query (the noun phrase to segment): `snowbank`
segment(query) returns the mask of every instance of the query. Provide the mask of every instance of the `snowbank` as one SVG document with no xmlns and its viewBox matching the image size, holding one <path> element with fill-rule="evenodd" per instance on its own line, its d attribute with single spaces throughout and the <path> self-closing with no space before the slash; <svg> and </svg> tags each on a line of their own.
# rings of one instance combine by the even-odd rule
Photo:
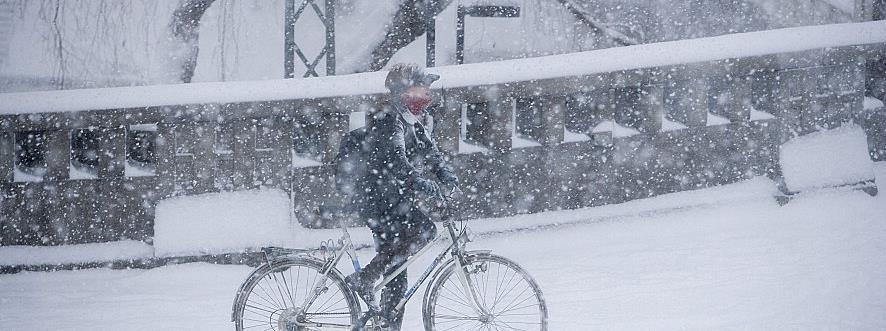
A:
<svg viewBox="0 0 886 331">
<path fill-rule="evenodd" d="M 708 112 L 707 115 L 707 121 L 706 119 L 707 126 L 726 125 L 731 123 L 727 118 Z"/>
<path fill-rule="evenodd" d="M 886 226 L 886 196 L 871 197 L 859 192 L 836 192 L 825 195 L 805 195 L 780 208 L 768 195 L 775 187 L 763 178 L 737 184 L 635 201 L 615 208 L 630 211 L 681 202 L 713 203 L 705 207 L 681 209 L 668 214 L 648 213 L 589 224 L 483 236 L 468 245 L 469 250 L 482 249 L 513 259 L 529 272 L 544 292 L 549 312 L 549 329 L 558 331 L 603 330 L 833 329 L 842 330 L 882 330 L 886 324 L 882 313 L 886 303 Z M 52 272 L 27 272 L 0 276 L 0 325 L 7 330 L 230 330 L 231 301 L 236 289 L 252 270 L 249 266 L 190 263 L 145 270 L 121 270 L 99 269 Z M 422 330 L 421 300 L 411 300 L 406 307 L 404 330 Z M 555 222 L 562 212 L 525 215 L 527 223 Z M 422 256 L 409 271 L 411 279 L 417 279 L 435 255 Z M 615 210 L 610 206 L 574 211 L 576 219 L 595 219 L 602 209 Z M 374 255 L 373 249 L 357 251 L 363 264 Z M 878 179 L 886 177 L 886 162 L 877 163 Z M 506 218 L 499 222 L 504 227 L 515 218 Z M 350 266 L 338 266 L 347 274 Z M 742 200 L 756 195 L 760 200 Z"/>
<path fill-rule="evenodd" d="M 593 133 L 599 133 L 610 132 L 613 137 L 621 138 L 633 136 L 641 134 L 640 132 L 633 128 L 627 127 L 619 124 L 614 121 L 610 120 L 606 120 L 597 124 L 591 131 Z"/>
<path fill-rule="evenodd" d="M 149 258 L 153 256 L 153 247 L 141 241 L 126 240 L 112 242 L 54 246 L 0 246 L 0 265 L 51 265 L 75 263 L 105 262 L 119 260 Z"/>
<path fill-rule="evenodd" d="M 176 197 L 160 201 L 156 207 L 154 245 L 156 256 L 192 255 L 235 252 L 266 245 L 282 244 L 292 237 L 293 231 L 291 227 L 288 196 L 280 190 L 251 190 Z"/>
<path fill-rule="evenodd" d="M 688 127 L 679 122 L 670 120 L 666 116 L 662 115 L 662 123 L 660 131 L 664 132 L 671 131 L 675 131 L 685 129 Z"/>
<path fill-rule="evenodd" d="M 429 70 L 442 76 L 433 88 L 451 88 L 497 84 L 593 74 L 755 56 L 794 52 L 816 49 L 880 43 L 886 42 L 886 21 L 868 22 L 798 27 L 638 45 L 532 58 L 437 67 Z M 0 94 L 0 115 L 30 113 L 132 108 L 154 106 L 287 100 L 378 94 L 387 92 L 383 85 L 385 71 L 302 79 L 200 83 L 55 91 L 11 93 Z"/>
<path fill-rule="evenodd" d="M 572 142 L 588 141 L 591 140 L 590 136 L 584 133 L 574 132 L 564 128 L 564 139 L 563 141 L 567 143 Z"/>
<path fill-rule="evenodd" d="M 479 145 L 468 143 L 463 139 L 459 139 L 458 152 L 460 154 L 482 153 L 486 153 L 489 151 L 488 148 Z"/>
<path fill-rule="evenodd" d="M 753 121 L 758 121 L 774 119 L 777 118 L 772 114 L 757 110 L 752 108 L 750 114 L 750 120 Z"/>
<path fill-rule="evenodd" d="M 818 132 L 793 139 L 780 147 L 780 162 L 787 187 L 790 191 L 801 191 L 810 189 L 851 184 L 874 179 L 873 164 L 869 156 L 866 136 L 862 128 L 853 124 L 848 124 L 836 129 Z"/>
</svg>

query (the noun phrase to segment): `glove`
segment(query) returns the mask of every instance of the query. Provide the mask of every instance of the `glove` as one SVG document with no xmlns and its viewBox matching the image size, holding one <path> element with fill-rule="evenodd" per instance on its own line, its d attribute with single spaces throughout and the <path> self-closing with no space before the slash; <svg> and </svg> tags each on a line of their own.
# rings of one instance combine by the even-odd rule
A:
<svg viewBox="0 0 886 331">
<path fill-rule="evenodd" d="M 451 172 L 447 171 L 444 171 L 439 177 L 440 181 L 445 184 L 448 185 L 457 187 L 459 183 L 459 179 L 456 175 Z"/>
<path fill-rule="evenodd" d="M 412 188 L 417 191 L 422 192 L 430 196 L 438 199 L 442 199 L 442 192 L 440 188 L 434 181 L 422 178 L 416 178 L 412 184 Z"/>
<path fill-rule="evenodd" d="M 443 185 L 441 185 L 442 193 L 443 194 L 450 198 L 458 198 L 462 195 L 462 191 L 459 188 L 459 179 L 456 175 L 451 172 L 446 171 L 441 174 L 440 179 Z"/>
</svg>

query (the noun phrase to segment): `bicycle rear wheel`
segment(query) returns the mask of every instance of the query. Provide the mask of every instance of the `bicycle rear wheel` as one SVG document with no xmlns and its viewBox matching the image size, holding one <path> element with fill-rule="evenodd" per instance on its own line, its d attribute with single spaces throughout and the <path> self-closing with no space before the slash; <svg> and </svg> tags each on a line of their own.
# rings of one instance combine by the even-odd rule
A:
<svg viewBox="0 0 886 331">
<path fill-rule="evenodd" d="M 540 288 L 530 275 L 514 262 L 506 258 L 489 254 L 477 254 L 466 257 L 465 271 L 459 270 L 457 263 L 449 263 L 429 288 L 424 305 L 424 322 L 426 330 L 547 330 L 547 308 Z M 462 279 L 465 274 L 469 277 L 469 281 Z M 475 304 L 474 295 L 480 307 Z"/>
<path fill-rule="evenodd" d="M 321 261 L 308 258 L 286 258 L 262 265 L 254 271 L 241 286 L 235 299 L 232 319 L 238 331 L 245 330 L 335 330 L 348 329 L 358 321 L 361 309 L 355 296 L 344 283 L 342 275 L 334 267 L 326 276 L 325 281 L 320 281 L 323 277 L 321 273 L 323 265 Z M 304 304 L 308 297 L 313 296 L 316 284 L 322 291 L 305 309 Z"/>
</svg>

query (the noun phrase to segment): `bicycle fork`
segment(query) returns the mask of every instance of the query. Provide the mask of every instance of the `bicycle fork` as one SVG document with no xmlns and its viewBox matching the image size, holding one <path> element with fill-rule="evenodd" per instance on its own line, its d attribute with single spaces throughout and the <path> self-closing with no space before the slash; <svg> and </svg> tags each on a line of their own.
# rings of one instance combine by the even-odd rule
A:
<svg viewBox="0 0 886 331">
<path fill-rule="evenodd" d="M 464 245 L 460 244 L 463 233 L 461 235 L 456 232 L 451 222 L 445 222 L 444 224 L 448 231 L 453 243 L 452 254 L 454 257 L 458 271 L 456 275 L 466 292 L 466 297 L 470 297 L 473 302 L 472 308 L 477 315 L 481 316 L 487 316 L 491 315 L 482 303 L 470 275 L 470 273 L 465 264 L 464 251 Z M 469 241 L 465 236 L 465 243 Z"/>
<path fill-rule="evenodd" d="M 461 283 L 466 292 L 470 292 L 464 294 L 472 299 L 474 305 L 472 305 L 474 312 L 480 316 L 487 316 L 491 315 L 486 309 L 485 305 L 482 304 L 473 281 L 470 276 L 470 272 L 462 262 L 462 258 L 460 256 L 456 258 L 456 262 L 458 269 L 457 277 Z"/>
</svg>

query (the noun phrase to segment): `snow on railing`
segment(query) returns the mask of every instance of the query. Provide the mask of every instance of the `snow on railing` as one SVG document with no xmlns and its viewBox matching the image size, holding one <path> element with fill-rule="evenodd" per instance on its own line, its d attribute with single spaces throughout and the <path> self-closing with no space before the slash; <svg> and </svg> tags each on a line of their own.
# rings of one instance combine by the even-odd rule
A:
<svg viewBox="0 0 886 331">
<path fill-rule="evenodd" d="M 798 27 L 638 45 L 540 57 L 432 68 L 441 78 L 433 87 L 442 89 L 500 84 L 605 73 L 610 72 L 768 55 L 847 46 L 886 43 L 886 21 L 867 22 Z M 195 104 L 249 102 L 325 98 L 370 95 L 385 93 L 383 71 L 316 78 L 229 82 L 219 82 L 34 92 L 8 93 L 0 94 L 0 115 L 130 108 Z"/>
</svg>

